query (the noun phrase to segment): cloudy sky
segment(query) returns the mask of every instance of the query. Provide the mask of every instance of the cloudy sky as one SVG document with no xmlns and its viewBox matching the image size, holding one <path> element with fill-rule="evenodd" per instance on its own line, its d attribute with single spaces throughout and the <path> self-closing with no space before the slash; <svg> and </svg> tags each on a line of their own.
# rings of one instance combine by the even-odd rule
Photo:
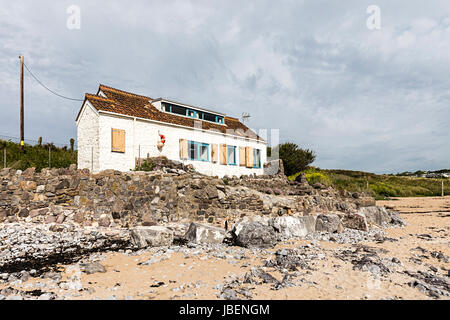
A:
<svg viewBox="0 0 450 320">
<path fill-rule="evenodd" d="M 25 62 L 35 75 L 52 90 L 69 97 L 83 99 L 85 92 L 96 93 L 99 83 L 156 98 L 163 97 L 223 112 L 231 116 L 240 117 L 243 111 L 252 114 L 248 125 L 255 129 L 279 129 L 281 142 L 292 141 L 302 147 L 314 149 L 317 154 L 316 166 L 387 173 L 410 170 L 450 168 L 450 4 L 449 0 L 405 1 L 358 0 L 338 1 L 305 0 L 287 1 L 136 1 L 18 1 L 0 0 L 0 135 L 19 137 L 19 54 L 25 55 Z M 25 138 L 64 143 L 76 135 L 75 118 L 82 103 L 62 99 L 46 91 L 26 73 L 25 78 Z M 381 29 L 369 29 L 366 23 L 371 14 L 366 11 L 371 4 L 380 7 Z M 73 4 L 80 8 L 80 29 L 68 29 L 67 21 L 72 15 L 66 11 Z"/>
</svg>

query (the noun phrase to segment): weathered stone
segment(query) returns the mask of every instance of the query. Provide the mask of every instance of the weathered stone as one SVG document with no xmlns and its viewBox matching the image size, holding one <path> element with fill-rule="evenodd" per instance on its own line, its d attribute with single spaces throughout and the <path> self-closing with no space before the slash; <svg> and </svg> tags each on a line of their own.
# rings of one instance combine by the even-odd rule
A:
<svg viewBox="0 0 450 320">
<path fill-rule="evenodd" d="M 44 221 L 45 221 L 46 224 L 55 223 L 56 221 L 56 217 L 52 215 L 48 216 L 46 216 Z"/>
<path fill-rule="evenodd" d="M 342 226 L 339 216 L 335 214 L 322 214 L 318 216 L 317 216 L 316 220 L 315 231 L 320 232 L 338 232 L 339 228 L 339 226 Z"/>
<path fill-rule="evenodd" d="M 169 229 L 165 227 L 159 226 L 138 226 L 130 229 L 131 244 L 139 248 L 165 246 L 171 245 L 173 241 L 173 232 Z"/>
<path fill-rule="evenodd" d="M 30 167 L 32 168 L 27 168 L 27 169 L 23 171 L 22 175 L 25 176 L 33 176 L 35 173 L 35 167 Z"/>
<path fill-rule="evenodd" d="M 18 217 L 28 217 L 29 215 L 29 210 L 25 208 L 24 208 L 22 209 L 21 209 L 18 215 L 20 216 Z"/>
<path fill-rule="evenodd" d="M 55 190 L 59 190 L 68 188 L 70 187 L 70 183 L 67 179 L 63 179 L 55 188 Z"/>
<path fill-rule="evenodd" d="M 104 227 L 109 227 L 110 223 L 111 223 L 110 219 L 106 215 L 102 215 L 99 220 L 99 222 L 98 220 L 99 226 Z"/>
<path fill-rule="evenodd" d="M 236 245 L 249 248 L 253 247 L 264 248 L 268 248 L 272 247 L 277 243 L 278 239 L 275 229 L 271 226 L 267 226 L 257 222 L 250 222 L 244 225 L 237 236 L 234 241 Z"/>
<path fill-rule="evenodd" d="M 349 213 L 351 214 L 346 214 L 341 220 L 344 227 L 347 228 L 365 231 L 368 231 L 368 225 L 365 216 L 359 213 Z"/>
<path fill-rule="evenodd" d="M 84 222 L 85 220 L 85 213 L 83 212 L 77 212 L 74 216 L 74 220 L 75 222 L 80 224 Z"/>
<path fill-rule="evenodd" d="M 280 216 L 282 217 L 277 217 L 270 220 L 269 225 L 273 226 L 277 232 L 279 232 L 284 239 L 288 239 L 296 237 L 303 237 L 314 232 L 315 230 L 315 216 L 303 216 L 299 217 L 285 216 Z"/>
<path fill-rule="evenodd" d="M 372 206 L 368 207 L 364 207 L 359 210 L 358 213 L 365 216 L 368 224 L 371 225 L 375 225 L 383 227 L 390 223 L 391 219 L 387 211 L 384 207 L 376 206 Z"/>
<path fill-rule="evenodd" d="M 222 243 L 225 237 L 225 233 L 224 229 L 212 226 L 195 223 L 191 223 L 185 235 L 184 234 L 184 239 L 185 239 L 191 242 L 198 243 Z"/>
<path fill-rule="evenodd" d="M 295 179 L 295 181 L 301 184 L 308 184 L 307 177 L 306 179 L 306 174 L 304 173 L 300 173 Z"/>
<path fill-rule="evenodd" d="M 60 224 L 64 222 L 66 217 L 65 216 L 64 214 L 61 214 L 57 217 L 56 222 L 56 223 Z"/>
<path fill-rule="evenodd" d="M 87 274 L 101 273 L 105 273 L 106 272 L 106 268 L 101 264 L 98 262 L 91 262 L 89 263 L 81 263 L 80 266 L 81 271 Z"/>
<path fill-rule="evenodd" d="M 392 225 L 403 226 L 407 225 L 406 224 L 406 223 L 401 217 L 399 213 L 399 212 L 391 210 L 387 210 L 387 212 L 391 219 L 389 223 Z"/>
</svg>

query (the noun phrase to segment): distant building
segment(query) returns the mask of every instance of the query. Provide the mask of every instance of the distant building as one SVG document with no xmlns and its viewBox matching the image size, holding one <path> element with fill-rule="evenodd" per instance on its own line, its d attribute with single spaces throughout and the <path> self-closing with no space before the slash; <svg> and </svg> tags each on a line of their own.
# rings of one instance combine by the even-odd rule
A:
<svg viewBox="0 0 450 320">
<path fill-rule="evenodd" d="M 209 175 L 225 176 L 256 174 L 263 174 L 263 165 L 266 161 L 266 142 L 236 118 L 229 117 L 222 113 L 161 98 L 155 99 L 100 85 L 97 94 L 87 94 L 77 117 L 78 168 L 87 168 L 94 172 L 109 169 L 127 171 L 135 169 L 138 160 L 146 157 L 165 156 L 170 159 L 193 165 L 198 172 Z"/>
</svg>

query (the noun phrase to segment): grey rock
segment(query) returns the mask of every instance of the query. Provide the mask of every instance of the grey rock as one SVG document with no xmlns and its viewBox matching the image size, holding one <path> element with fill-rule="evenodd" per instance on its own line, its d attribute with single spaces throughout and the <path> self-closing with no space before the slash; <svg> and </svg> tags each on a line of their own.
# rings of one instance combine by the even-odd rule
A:
<svg viewBox="0 0 450 320">
<path fill-rule="evenodd" d="M 172 244 L 174 238 L 173 231 L 165 227 L 159 226 L 139 226 L 131 229 L 130 232 L 130 238 L 131 244 L 138 248 L 153 247 L 164 246 L 168 246 Z"/>
<path fill-rule="evenodd" d="M 376 225 L 382 227 L 384 227 L 391 223 L 391 218 L 389 214 L 385 208 L 384 207 L 376 206 L 370 206 L 368 207 L 363 207 L 357 212 L 360 214 L 365 216 L 366 220 L 369 225 Z"/>
<path fill-rule="evenodd" d="M 322 214 L 318 216 L 317 216 L 316 220 L 315 231 L 322 232 L 337 232 L 341 223 L 339 216 L 335 214 Z"/>
<path fill-rule="evenodd" d="M 363 214 L 357 213 L 349 213 L 342 218 L 342 223 L 345 228 L 355 229 L 357 230 L 368 231 L 368 225 L 366 219 L 366 218 Z"/>
<path fill-rule="evenodd" d="M 105 273 L 106 271 L 105 267 L 99 263 L 97 262 L 92 262 L 90 263 L 81 263 L 80 266 L 82 271 L 88 274 L 101 273 Z"/>
<path fill-rule="evenodd" d="M 221 228 L 216 227 L 197 223 L 191 223 L 184 237 L 187 240 L 198 244 L 205 243 L 217 244 L 222 243 L 225 237 L 225 230 Z"/>
<path fill-rule="evenodd" d="M 262 224 L 258 222 L 250 222 L 244 225 L 237 236 L 234 241 L 236 245 L 249 248 L 253 247 L 262 248 L 270 248 L 274 246 L 278 241 L 278 237 L 275 230 L 272 226 L 267 226 Z"/>
<path fill-rule="evenodd" d="M 269 223 L 284 239 L 290 239 L 296 237 L 303 237 L 314 232 L 315 230 L 315 217 L 313 216 L 291 217 L 293 216 L 282 216 L 271 219 Z"/>
</svg>

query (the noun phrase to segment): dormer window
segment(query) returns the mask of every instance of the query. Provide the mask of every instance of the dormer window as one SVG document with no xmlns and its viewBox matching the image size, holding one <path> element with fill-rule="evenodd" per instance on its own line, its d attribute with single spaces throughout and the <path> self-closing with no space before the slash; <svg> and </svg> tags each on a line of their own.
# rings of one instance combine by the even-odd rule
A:
<svg viewBox="0 0 450 320">
<path fill-rule="evenodd" d="M 204 110 L 188 108 L 188 107 L 167 102 L 162 102 L 161 106 L 161 110 L 170 113 L 188 117 L 190 118 L 199 119 L 207 121 L 213 122 L 224 125 L 225 123 L 223 115 L 218 115 L 208 111 Z"/>
<path fill-rule="evenodd" d="M 198 118 L 197 116 L 197 112 L 193 110 L 189 109 L 186 109 L 186 116 L 193 118 Z"/>
<path fill-rule="evenodd" d="M 224 124 L 224 118 L 220 116 L 216 116 L 215 118 L 215 122 L 222 124 Z"/>
</svg>

